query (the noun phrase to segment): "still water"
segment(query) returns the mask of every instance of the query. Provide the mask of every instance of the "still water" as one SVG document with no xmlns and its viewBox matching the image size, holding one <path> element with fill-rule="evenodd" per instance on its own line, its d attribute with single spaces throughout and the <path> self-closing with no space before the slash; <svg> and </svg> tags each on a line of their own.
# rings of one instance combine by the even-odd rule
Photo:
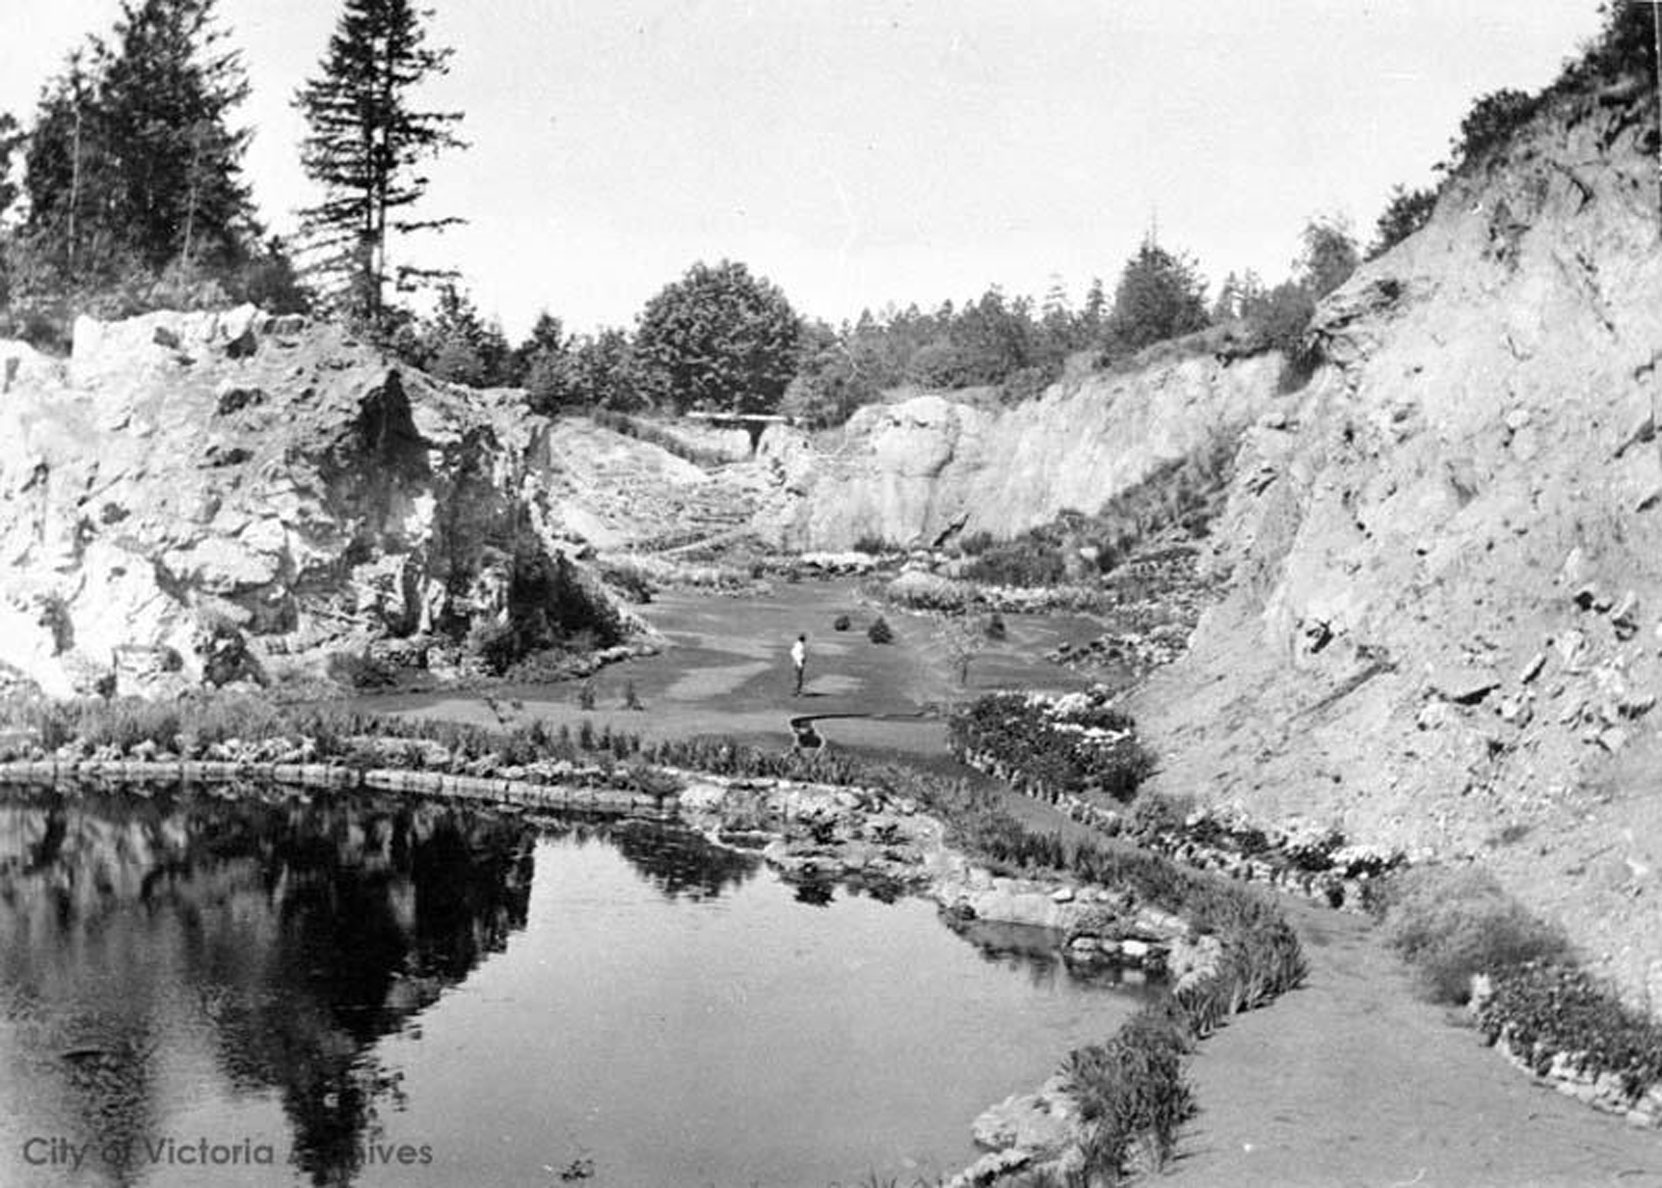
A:
<svg viewBox="0 0 1662 1188">
<path fill-rule="evenodd" d="M 785 885 L 755 861 L 665 826 L 545 821 L 373 798 L 248 797 L 230 800 L 199 793 L 144 797 L 12 795 L 0 801 L 0 1185 L 404 1185 L 813 1186 L 897 1177 L 903 1185 L 955 1170 L 974 1157 L 968 1124 L 988 1104 L 1038 1084 L 1070 1047 L 1107 1036 L 1140 999 L 1137 991 L 1079 980 L 1042 951 L 1026 953 L 1009 937 L 972 943 L 941 925 L 931 904 Z"/>
</svg>

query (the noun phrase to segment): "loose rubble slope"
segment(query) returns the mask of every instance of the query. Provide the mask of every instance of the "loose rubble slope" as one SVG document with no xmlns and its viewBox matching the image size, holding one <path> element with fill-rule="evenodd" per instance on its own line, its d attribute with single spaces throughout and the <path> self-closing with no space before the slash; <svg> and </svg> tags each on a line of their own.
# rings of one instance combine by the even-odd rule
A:
<svg viewBox="0 0 1662 1188">
<path fill-rule="evenodd" d="M 1567 924 L 1590 960 L 1653 1009 L 1662 1002 L 1662 818 L 1655 695 L 1662 686 L 1662 457 L 1656 437 L 1656 365 L 1662 342 L 1662 252 L 1658 240 L 1654 92 L 1633 89 L 1559 98 L 1501 153 L 1447 188 L 1431 225 L 1361 271 L 1318 311 L 1316 333 L 1326 360 L 1306 390 L 1262 416 L 1244 440 L 1214 562 L 1230 577 L 1228 598 L 1202 620 L 1187 658 L 1153 679 L 1131 707 L 1165 762 L 1159 786 L 1211 802 L 1237 800 L 1269 819 L 1297 813 L 1338 824 L 1355 838 L 1477 858 L 1534 908 Z"/>
</svg>

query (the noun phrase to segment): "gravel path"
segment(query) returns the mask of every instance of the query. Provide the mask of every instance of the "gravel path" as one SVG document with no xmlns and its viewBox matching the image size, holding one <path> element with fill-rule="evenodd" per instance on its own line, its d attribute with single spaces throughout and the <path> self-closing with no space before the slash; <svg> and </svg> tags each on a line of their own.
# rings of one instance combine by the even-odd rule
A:
<svg viewBox="0 0 1662 1188">
<path fill-rule="evenodd" d="M 1465 1188 L 1601 1185 L 1662 1186 L 1662 1132 L 1637 1129 L 1533 1083 L 1482 1042 L 1479 1032 L 1450 1022 L 1452 1011 L 1420 1000 L 1404 967 L 1381 943 L 1367 920 L 1284 900 L 1304 944 L 1313 971 L 1306 985 L 1266 1009 L 1237 1017 L 1201 1046 L 1189 1065 L 1201 1111 L 1183 1136 L 1176 1165 L 1160 1182 L 1172 1188 L 1224 1184 L 1246 1188 L 1389 1186 Z"/>
</svg>

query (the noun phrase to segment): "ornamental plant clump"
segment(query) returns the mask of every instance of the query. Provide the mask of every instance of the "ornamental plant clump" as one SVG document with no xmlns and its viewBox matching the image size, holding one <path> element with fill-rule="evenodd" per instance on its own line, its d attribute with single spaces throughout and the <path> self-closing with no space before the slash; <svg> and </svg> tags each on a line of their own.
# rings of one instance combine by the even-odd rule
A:
<svg viewBox="0 0 1662 1188">
<path fill-rule="evenodd" d="M 1593 1075 L 1612 1073 L 1621 1078 L 1624 1092 L 1634 1099 L 1662 1080 L 1662 1025 L 1623 1005 L 1613 991 L 1583 970 L 1558 964 L 1534 963 L 1514 967 L 1493 977 L 1491 993 L 1480 1003 L 1478 1024 L 1491 1044 L 1504 1037 L 1513 1051 L 1532 1061 L 1536 1074 L 1546 1074 L 1558 1054 L 1567 1054 L 1579 1070 Z"/>
<path fill-rule="evenodd" d="M 1039 694 L 1004 692 L 985 695 L 953 718 L 949 726 L 949 743 L 960 756 L 976 755 L 1018 775 L 1023 783 L 1061 792 L 1098 791 L 1123 803 L 1129 802 L 1153 767 L 1153 757 L 1137 739 L 1131 718 L 1108 704 L 1108 690 L 1098 685 L 1091 690 L 1054 697 Z"/>
</svg>

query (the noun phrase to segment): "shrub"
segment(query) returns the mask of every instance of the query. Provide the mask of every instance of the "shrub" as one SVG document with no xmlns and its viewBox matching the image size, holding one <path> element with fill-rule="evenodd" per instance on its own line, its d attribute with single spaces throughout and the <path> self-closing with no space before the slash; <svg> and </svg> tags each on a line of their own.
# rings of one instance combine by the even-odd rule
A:
<svg viewBox="0 0 1662 1188">
<path fill-rule="evenodd" d="M 1494 977 L 1490 995 L 1478 1006 L 1479 1025 L 1491 1043 L 1505 1036 L 1513 1052 L 1533 1061 L 1535 1073 L 1545 1074 L 1558 1053 L 1573 1054 L 1585 1074 L 1614 1073 L 1622 1078 L 1624 1092 L 1633 1099 L 1662 1081 L 1662 1024 L 1623 1005 L 1613 990 L 1581 970 L 1559 965 L 1531 964 L 1513 968 Z"/>
<path fill-rule="evenodd" d="M 1131 718 L 1106 704 L 1107 692 L 1100 687 L 1091 691 L 1053 699 L 1040 695 L 1005 692 L 985 695 L 951 717 L 948 729 L 949 744 L 960 757 L 992 762 L 1012 780 L 1052 795 L 1061 792 L 1079 793 L 1089 789 L 1122 802 L 1130 802 L 1153 767 L 1153 755 L 1137 740 Z"/>
<path fill-rule="evenodd" d="M 880 555 L 903 551 L 902 547 L 877 534 L 868 532 L 860 535 L 853 544 L 853 551 L 874 555 Z"/>
<path fill-rule="evenodd" d="M 396 672 L 392 665 L 377 659 L 364 650 L 356 652 L 335 652 L 330 655 L 326 664 L 326 673 L 331 679 L 348 688 L 356 690 L 371 690 L 384 688 L 396 683 Z"/>
<path fill-rule="evenodd" d="M 1516 89 L 1504 88 L 1477 98 L 1461 122 L 1458 136 L 1451 141 L 1451 159 L 1438 167 L 1452 174 L 1481 160 L 1493 151 L 1509 142 L 1516 132 L 1530 120 L 1539 108 L 1539 99 Z"/>
<path fill-rule="evenodd" d="M 882 586 L 880 596 L 892 602 L 917 610 L 943 611 L 956 613 L 964 610 L 972 599 L 974 590 L 963 583 L 921 570 L 908 570 Z"/>
<path fill-rule="evenodd" d="M 1428 188 L 1410 190 L 1399 184 L 1393 188 L 1386 206 L 1376 222 L 1375 237 L 1368 250 L 1367 258 L 1371 260 L 1383 254 L 1425 226 L 1436 210 L 1437 192 Z"/>
<path fill-rule="evenodd" d="M 886 619 L 880 615 L 868 628 L 867 635 L 870 643 L 883 645 L 892 643 L 894 639 L 894 633 Z"/>
<path fill-rule="evenodd" d="M 984 628 L 986 636 L 989 640 L 1000 641 L 1007 639 L 1008 631 L 1005 621 L 999 612 L 995 611 L 990 616 Z"/>
<path fill-rule="evenodd" d="M 1533 961 L 1557 962 L 1568 958 L 1571 946 L 1562 931 L 1539 920 L 1504 892 L 1492 876 L 1475 868 L 1423 865 L 1396 876 L 1384 893 L 1383 919 L 1387 942 L 1420 972 L 1427 993 L 1434 1001 L 1457 1004 L 1468 1001 L 1473 974 L 1496 973 Z"/>
<path fill-rule="evenodd" d="M 970 580 L 989 584 L 1022 587 L 1051 586 L 1062 582 L 1066 575 L 1066 566 L 1061 548 L 1052 543 L 1036 539 L 1030 535 L 1010 542 L 994 545 L 981 553 L 966 570 L 965 575 Z"/>
<path fill-rule="evenodd" d="M 959 545 L 960 551 L 966 556 L 974 557 L 983 554 L 994 545 L 995 541 L 991 533 L 984 530 L 970 534 L 962 539 Z"/>
<path fill-rule="evenodd" d="M 851 627 L 851 618 L 848 614 L 844 613 L 836 616 L 833 622 L 833 629 L 839 632 L 848 631 Z"/>
<path fill-rule="evenodd" d="M 655 590 L 652 580 L 641 566 L 624 560 L 612 560 L 602 564 L 597 568 L 602 580 L 621 591 L 631 602 L 644 605 L 651 602 Z"/>
<path fill-rule="evenodd" d="M 631 679 L 626 682 L 623 701 L 624 708 L 633 711 L 642 711 L 646 708 L 639 698 L 635 682 Z"/>
<path fill-rule="evenodd" d="M 41 597 L 38 623 L 50 633 L 53 641 L 53 655 L 61 655 L 74 648 L 74 630 L 67 603 L 61 594 L 54 592 Z"/>
<path fill-rule="evenodd" d="M 597 695 L 596 683 L 591 679 L 583 681 L 578 688 L 577 701 L 579 708 L 586 711 L 592 711 L 595 707 Z"/>
<path fill-rule="evenodd" d="M 605 595 L 562 554 L 550 555 L 534 542 L 524 541 L 516 545 L 509 574 L 506 623 L 476 627 L 468 641 L 493 675 L 502 676 L 523 658 L 562 645 L 586 648 L 615 644 L 624 635 L 623 618 Z"/>
</svg>

